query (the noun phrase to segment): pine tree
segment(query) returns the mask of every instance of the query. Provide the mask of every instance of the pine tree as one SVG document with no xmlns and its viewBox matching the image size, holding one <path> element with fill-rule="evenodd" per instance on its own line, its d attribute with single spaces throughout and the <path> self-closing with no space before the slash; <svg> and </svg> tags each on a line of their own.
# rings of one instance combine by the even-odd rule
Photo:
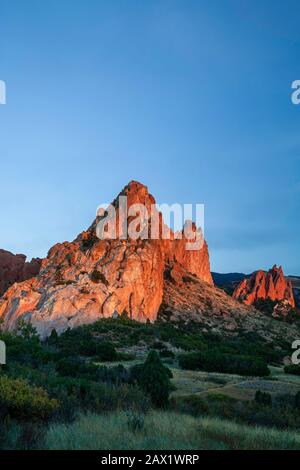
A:
<svg viewBox="0 0 300 470">
<path fill-rule="evenodd" d="M 171 389 L 171 384 L 170 379 L 172 375 L 171 371 L 166 367 L 163 364 L 157 352 L 153 350 L 148 354 L 146 361 L 141 368 L 139 379 L 138 381 L 141 388 L 150 396 L 152 403 L 156 406 L 163 408 L 167 406 Z"/>
</svg>

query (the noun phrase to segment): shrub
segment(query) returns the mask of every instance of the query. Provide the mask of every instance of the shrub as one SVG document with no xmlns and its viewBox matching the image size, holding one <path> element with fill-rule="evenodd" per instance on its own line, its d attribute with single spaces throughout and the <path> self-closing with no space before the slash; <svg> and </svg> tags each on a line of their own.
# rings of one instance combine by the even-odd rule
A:
<svg viewBox="0 0 300 470">
<path fill-rule="evenodd" d="M 153 404 L 159 407 L 164 407 L 168 404 L 169 396 L 171 389 L 171 384 L 170 379 L 172 375 L 171 371 L 166 367 L 163 364 L 157 352 L 153 350 L 148 354 L 146 361 L 139 368 L 135 368 L 134 372 L 137 378 L 137 382 L 144 392 L 149 395 Z"/>
<path fill-rule="evenodd" d="M 118 359 L 118 355 L 116 350 L 114 346 L 111 342 L 105 341 L 107 342 L 100 342 L 97 344 L 96 351 L 97 359 L 101 361 L 114 361 Z"/>
<path fill-rule="evenodd" d="M 217 372 L 253 376 L 266 376 L 270 374 L 270 372 L 265 361 L 261 358 L 247 356 L 228 354 L 223 354 L 217 350 L 212 350 L 208 352 L 201 352 L 179 355 L 179 364 L 183 369 L 194 370 L 203 370 L 209 372 Z"/>
<path fill-rule="evenodd" d="M 68 357 L 59 360 L 56 364 L 56 369 L 59 374 L 63 376 L 79 377 L 80 376 L 88 376 L 95 377 L 98 369 L 96 365 L 88 363 L 77 357 Z"/>
<path fill-rule="evenodd" d="M 8 414 L 12 417 L 20 419 L 45 420 L 52 416 L 58 408 L 59 405 L 57 400 L 49 398 L 48 394 L 44 389 L 31 386 L 24 380 L 12 379 L 6 376 L 0 376 L 0 398 L 2 407 L 6 407 Z"/>
<path fill-rule="evenodd" d="M 272 315 L 274 310 L 274 308 L 277 303 L 277 301 L 273 301 L 272 299 L 268 298 L 266 299 L 260 299 L 255 302 L 254 302 L 253 306 L 258 310 L 267 315 Z"/>
<path fill-rule="evenodd" d="M 97 379 L 101 381 L 110 383 L 115 384 L 125 383 L 129 381 L 130 375 L 128 371 L 123 365 L 119 364 L 118 366 L 112 367 L 100 366 L 102 367 L 97 367 L 97 371 L 96 373 Z"/>
<path fill-rule="evenodd" d="M 159 352 L 160 357 L 163 358 L 174 358 L 175 356 L 175 355 L 171 350 L 165 349 Z"/>
<path fill-rule="evenodd" d="M 187 396 L 171 398 L 170 404 L 172 408 L 183 413 L 191 414 L 191 415 L 196 417 L 202 415 L 207 414 L 208 410 L 208 406 L 204 399 L 196 395 L 189 395 Z"/>
<path fill-rule="evenodd" d="M 284 372 L 288 374 L 296 375 L 300 375 L 300 365 L 292 364 L 288 365 L 287 364 L 284 368 Z"/>
<path fill-rule="evenodd" d="M 103 273 L 95 269 L 94 269 L 91 274 L 91 278 L 92 282 L 96 283 L 100 283 L 100 282 L 106 286 L 110 285 L 109 284 Z"/>
<path fill-rule="evenodd" d="M 257 390 L 255 394 L 255 399 L 254 397 L 255 402 L 261 405 L 266 406 L 272 406 L 272 399 L 271 394 Z"/>
<path fill-rule="evenodd" d="M 155 349 L 159 350 L 163 350 L 165 349 L 165 345 L 161 342 L 160 341 L 156 341 L 152 344 L 152 348 Z"/>
<path fill-rule="evenodd" d="M 295 398 L 294 405 L 296 409 L 300 411 L 300 392 L 298 391 L 295 396 Z"/>
</svg>

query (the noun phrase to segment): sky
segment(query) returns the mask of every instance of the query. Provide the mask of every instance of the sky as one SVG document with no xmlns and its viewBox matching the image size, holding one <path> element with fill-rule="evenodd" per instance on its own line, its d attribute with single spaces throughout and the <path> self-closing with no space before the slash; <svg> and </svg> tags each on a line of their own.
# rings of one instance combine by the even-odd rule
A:
<svg viewBox="0 0 300 470">
<path fill-rule="evenodd" d="M 287 274 L 300 274 L 299 234 L 300 230 L 300 107 L 291 102 L 291 83 L 300 78 L 300 4 L 298 0 L 112 0 L 36 0 L 0 0 L 0 79 L 5 81 L 7 89 L 7 105 L 0 105 L 0 214 L 1 218 L 0 247 L 16 253 L 44 257 L 53 244 L 74 238 L 91 224 L 98 204 L 111 201 L 132 178 L 146 184 L 158 203 L 205 203 L 205 237 L 209 246 L 212 270 L 220 272 L 250 272 L 281 263 Z"/>
</svg>

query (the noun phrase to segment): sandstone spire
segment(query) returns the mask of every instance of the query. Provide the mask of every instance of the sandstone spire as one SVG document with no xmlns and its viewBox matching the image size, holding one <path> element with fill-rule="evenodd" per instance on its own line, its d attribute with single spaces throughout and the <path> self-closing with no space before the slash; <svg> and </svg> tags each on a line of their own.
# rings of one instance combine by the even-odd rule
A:
<svg viewBox="0 0 300 470">
<path fill-rule="evenodd" d="M 14 329 L 20 319 L 30 320 L 42 335 L 49 334 L 54 327 L 58 331 L 84 323 L 92 322 L 102 317 L 108 317 L 127 311 L 131 318 L 140 321 L 155 320 L 162 302 L 164 290 L 164 273 L 169 266 L 178 265 L 184 272 L 192 274 L 209 284 L 213 285 L 210 269 L 208 249 L 206 241 L 198 251 L 186 251 L 186 241 L 184 237 L 180 240 L 175 239 L 173 233 L 168 241 L 160 236 L 155 240 L 132 239 L 129 237 L 123 240 L 120 236 L 112 240 L 99 240 L 96 235 L 96 228 L 100 215 L 87 231 L 83 232 L 72 242 L 58 243 L 50 249 L 47 258 L 42 261 L 40 272 L 35 278 L 12 285 L 0 300 L 0 314 L 7 328 Z M 156 202 L 147 187 L 133 180 L 121 191 L 120 195 L 126 195 L 129 206 L 135 203 L 142 203 L 148 208 Z M 117 218 L 126 217 L 131 220 L 132 216 L 121 214 L 117 198 L 112 203 L 116 209 Z M 161 229 L 164 225 L 162 215 L 158 214 Z"/>
<path fill-rule="evenodd" d="M 286 281 L 284 276 L 282 266 L 278 267 L 275 265 L 267 272 L 260 270 L 253 273 L 249 279 L 244 279 L 236 288 L 233 294 L 234 299 L 240 300 L 249 305 L 260 299 L 282 300 L 293 308 L 295 307 L 295 303 L 293 295 L 292 286 L 290 281 Z"/>
</svg>

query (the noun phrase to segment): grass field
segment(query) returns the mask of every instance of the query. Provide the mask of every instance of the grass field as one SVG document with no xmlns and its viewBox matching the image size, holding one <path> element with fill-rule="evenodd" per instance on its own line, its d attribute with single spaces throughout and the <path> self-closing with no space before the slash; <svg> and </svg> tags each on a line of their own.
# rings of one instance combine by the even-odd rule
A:
<svg viewBox="0 0 300 470">
<path fill-rule="evenodd" d="M 296 394 L 300 389 L 300 376 L 285 374 L 282 367 L 271 367 L 271 376 L 269 378 L 249 377 L 246 378 L 239 375 L 210 373 L 198 371 L 190 371 L 172 368 L 173 378 L 173 383 L 176 388 L 172 395 L 176 397 L 194 394 L 204 396 L 210 393 L 221 393 L 230 397 L 242 400 L 253 400 L 256 390 L 266 391 L 274 395 L 278 395 L 286 393 Z"/>
<path fill-rule="evenodd" d="M 122 412 L 106 415 L 99 415 L 91 414 L 83 415 L 76 421 L 70 425 L 57 424 L 50 427 L 46 437 L 46 449 L 76 450 L 80 449 L 95 450 L 107 450 L 111 449 L 120 450 L 142 449 L 149 450 L 171 450 L 175 449 L 182 450 L 198 450 L 207 449 L 212 450 L 245 449 L 300 449 L 300 433 L 289 431 L 283 431 L 262 427 L 241 425 L 233 422 L 216 418 L 194 418 L 190 416 L 169 412 L 152 412 L 146 416 L 141 428 L 137 431 L 131 430 L 130 419 L 126 413 Z"/>
<path fill-rule="evenodd" d="M 284 373 L 283 367 L 278 367 L 270 366 L 271 376 L 267 378 L 255 377 L 244 377 L 240 375 L 183 370 L 177 367 L 176 364 L 172 365 L 166 365 L 171 369 L 173 376 L 172 382 L 175 388 L 172 394 L 173 397 L 177 397 L 195 394 L 204 396 L 210 393 L 221 393 L 230 397 L 241 400 L 253 400 L 256 390 L 268 392 L 274 395 L 278 395 L 287 393 L 296 394 L 300 389 L 300 376 L 293 375 Z M 100 365 L 113 366 L 121 364 L 128 368 L 141 362 L 137 360 L 96 363 Z"/>
</svg>

